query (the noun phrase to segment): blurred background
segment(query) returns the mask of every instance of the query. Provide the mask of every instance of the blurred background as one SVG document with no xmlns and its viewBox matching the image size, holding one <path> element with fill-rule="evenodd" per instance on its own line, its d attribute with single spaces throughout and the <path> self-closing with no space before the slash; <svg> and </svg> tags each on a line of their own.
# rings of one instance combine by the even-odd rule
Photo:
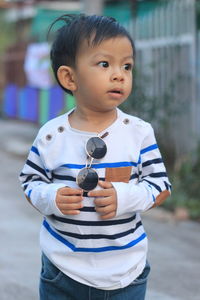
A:
<svg viewBox="0 0 200 300">
<path fill-rule="evenodd" d="M 66 95 L 56 83 L 52 74 L 49 58 L 49 51 L 51 44 L 51 36 L 47 40 L 47 33 L 50 25 L 60 14 L 73 13 L 101 14 L 114 17 L 127 28 L 133 38 L 136 48 L 136 65 L 134 71 L 134 82 L 133 91 L 126 103 L 122 105 L 122 109 L 147 121 L 152 123 L 173 187 L 172 197 L 164 203 L 163 207 L 155 210 L 144 216 L 152 243 L 150 241 L 150 256 L 156 266 L 150 282 L 150 290 L 147 300 L 182 300 L 199 299 L 200 267 L 200 256 L 197 252 L 200 245 L 200 125 L 200 0 L 76 0 L 66 1 L 14 0 L 6 1 L 0 0 L 0 139 L 0 160 L 1 164 L 0 187 L 0 207 L 3 214 L 0 227 L 1 243 L 5 245 L 4 253 L 0 258 L 0 276 L 4 274 L 5 281 L 0 284 L 0 299 L 37 299 L 36 279 L 39 268 L 39 253 L 37 237 L 41 218 L 24 200 L 17 178 L 32 142 L 38 130 L 45 122 L 74 107 L 74 100 L 72 96 Z M 193 282 L 180 280 L 180 270 L 185 263 L 185 268 L 183 272 L 193 278 Z M 162 241 L 162 246 L 157 244 L 158 236 Z M 170 277 L 173 268 L 174 277 Z M 175 277 L 178 281 L 174 287 Z M 167 263 L 173 260 L 173 264 Z M 33 282 L 29 278 L 34 278 Z"/>
</svg>

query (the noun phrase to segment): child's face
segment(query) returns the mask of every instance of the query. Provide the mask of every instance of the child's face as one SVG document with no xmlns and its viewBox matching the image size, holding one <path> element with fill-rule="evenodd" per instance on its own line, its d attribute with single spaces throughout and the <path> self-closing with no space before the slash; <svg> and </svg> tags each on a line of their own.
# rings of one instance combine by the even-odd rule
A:
<svg viewBox="0 0 200 300">
<path fill-rule="evenodd" d="M 73 92 L 77 102 L 77 106 L 83 106 L 89 109 L 97 112 L 108 111 L 114 109 L 126 100 L 130 93 L 132 88 L 132 69 L 134 61 L 133 60 L 133 49 L 131 43 L 128 38 L 119 36 L 119 37 L 114 38 L 103 41 L 97 46 L 93 47 L 88 46 L 86 41 L 82 44 L 77 54 L 76 62 L 76 66 L 74 70 L 74 78 L 76 86 L 76 90 Z"/>
</svg>

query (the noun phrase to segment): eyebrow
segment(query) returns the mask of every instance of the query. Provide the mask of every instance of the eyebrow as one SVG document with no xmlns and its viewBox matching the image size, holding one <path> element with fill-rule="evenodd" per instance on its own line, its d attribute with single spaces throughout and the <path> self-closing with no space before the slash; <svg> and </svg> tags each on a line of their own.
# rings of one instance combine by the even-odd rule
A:
<svg viewBox="0 0 200 300">
<path fill-rule="evenodd" d="M 102 56 L 110 58 L 114 57 L 113 56 L 109 54 L 102 53 L 98 53 L 94 55 L 94 59 L 95 58 L 99 56 Z M 133 55 L 129 55 L 125 57 L 124 56 L 122 60 L 130 59 L 134 60 L 134 59 Z"/>
</svg>

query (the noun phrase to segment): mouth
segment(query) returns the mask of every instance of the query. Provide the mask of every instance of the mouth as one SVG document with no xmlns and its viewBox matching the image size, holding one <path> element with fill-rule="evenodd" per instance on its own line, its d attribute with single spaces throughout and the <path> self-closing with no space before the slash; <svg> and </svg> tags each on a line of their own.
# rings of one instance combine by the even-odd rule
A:
<svg viewBox="0 0 200 300">
<path fill-rule="evenodd" d="M 124 92 L 120 89 L 114 89 L 109 91 L 108 92 L 108 93 L 117 94 L 118 94 L 122 95 L 123 93 Z"/>
</svg>

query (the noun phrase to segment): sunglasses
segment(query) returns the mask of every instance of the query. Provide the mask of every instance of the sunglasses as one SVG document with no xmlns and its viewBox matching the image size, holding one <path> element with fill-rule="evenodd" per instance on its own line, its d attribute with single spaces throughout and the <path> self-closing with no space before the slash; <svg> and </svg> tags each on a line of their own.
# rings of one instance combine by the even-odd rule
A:
<svg viewBox="0 0 200 300">
<path fill-rule="evenodd" d="M 97 172 L 91 167 L 94 159 L 100 159 L 102 158 L 106 155 L 107 151 L 107 147 L 104 141 L 102 139 L 109 134 L 107 133 L 106 132 L 103 136 L 99 137 L 93 137 L 88 140 L 85 148 L 87 156 L 86 163 L 86 167 L 85 167 L 79 171 L 78 176 L 77 174 L 76 182 L 79 187 L 85 191 L 89 191 L 94 189 L 97 186 L 99 179 Z"/>
</svg>

